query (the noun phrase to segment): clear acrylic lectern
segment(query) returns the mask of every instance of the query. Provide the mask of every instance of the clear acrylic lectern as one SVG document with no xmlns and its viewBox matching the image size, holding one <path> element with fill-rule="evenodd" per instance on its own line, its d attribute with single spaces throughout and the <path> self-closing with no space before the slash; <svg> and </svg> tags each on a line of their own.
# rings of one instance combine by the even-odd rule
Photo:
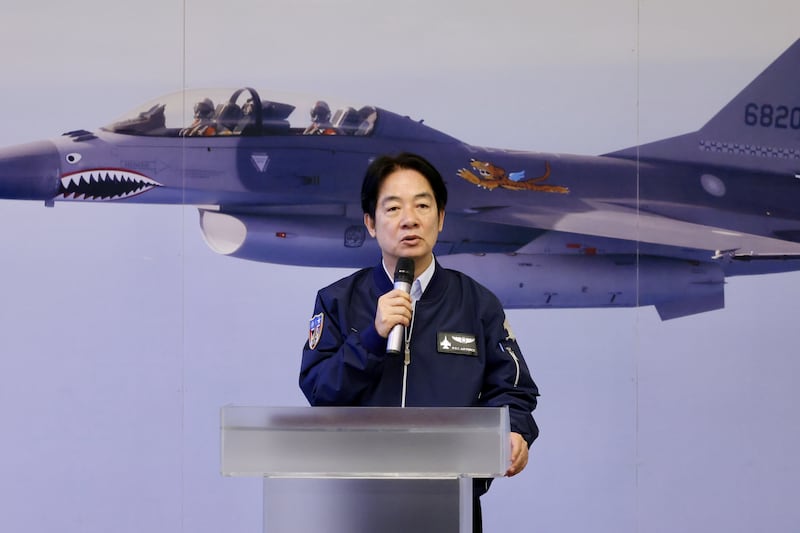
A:
<svg viewBox="0 0 800 533">
<path fill-rule="evenodd" d="M 372 407 L 247 407 L 229 406 L 222 408 L 221 434 L 222 442 L 222 475 L 264 477 L 264 533 L 375 533 L 416 532 L 456 533 L 472 531 L 472 478 L 503 477 L 509 462 L 509 417 L 507 408 L 394 408 Z"/>
</svg>

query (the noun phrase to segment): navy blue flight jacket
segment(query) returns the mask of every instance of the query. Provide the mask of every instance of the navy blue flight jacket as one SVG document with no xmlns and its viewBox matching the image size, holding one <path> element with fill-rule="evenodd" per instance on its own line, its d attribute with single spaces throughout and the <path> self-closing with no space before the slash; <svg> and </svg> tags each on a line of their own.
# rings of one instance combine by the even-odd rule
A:
<svg viewBox="0 0 800 533">
<path fill-rule="evenodd" d="M 410 332 L 410 363 L 407 370 L 406 406 L 445 407 L 488 406 L 509 406 L 511 430 L 521 434 L 530 445 L 538 435 L 538 428 L 531 414 L 537 404 L 538 391 L 515 339 L 507 326 L 504 310 L 495 295 L 463 273 L 443 268 L 437 263 L 429 285 L 416 305 Z M 401 406 L 404 356 L 386 355 L 386 340 L 375 331 L 374 322 L 378 297 L 394 288 L 393 283 L 380 263 L 375 267 L 363 269 L 318 291 L 308 342 L 304 346 L 300 376 L 300 386 L 311 405 L 370 406 Z"/>
</svg>

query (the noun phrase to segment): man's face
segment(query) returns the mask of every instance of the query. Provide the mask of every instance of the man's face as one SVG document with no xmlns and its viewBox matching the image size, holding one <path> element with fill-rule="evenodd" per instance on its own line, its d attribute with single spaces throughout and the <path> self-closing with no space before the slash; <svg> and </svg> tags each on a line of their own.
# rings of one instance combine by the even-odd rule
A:
<svg viewBox="0 0 800 533">
<path fill-rule="evenodd" d="M 422 174 L 414 170 L 400 169 L 388 175 L 381 186 L 378 195 L 374 221 L 368 214 L 364 214 L 364 222 L 371 236 L 376 238 L 381 249 L 387 269 L 393 273 L 398 257 L 409 257 L 414 259 L 416 276 L 429 266 L 432 256 L 432 251 L 443 225 L 444 212 L 439 213 L 433 191 L 429 183 Z"/>
</svg>

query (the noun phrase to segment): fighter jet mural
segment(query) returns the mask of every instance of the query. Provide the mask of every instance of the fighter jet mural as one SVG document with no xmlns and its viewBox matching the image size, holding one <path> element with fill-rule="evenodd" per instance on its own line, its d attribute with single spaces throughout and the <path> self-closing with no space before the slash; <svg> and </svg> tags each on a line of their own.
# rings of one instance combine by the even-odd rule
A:
<svg viewBox="0 0 800 533">
<path fill-rule="evenodd" d="M 443 265 L 465 271 L 492 289 L 508 308 L 557 308 L 654 306 L 663 320 L 724 307 L 724 281 L 728 277 L 800 270 L 800 68 L 800 39 L 697 132 L 597 156 L 513 151 L 472 146 L 406 116 L 373 106 L 352 106 L 324 100 L 307 101 L 251 88 L 223 91 L 185 91 L 155 99 L 106 126 L 93 131 L 75 129 L 56 139 L 0 149 L 0 198 L 43 201 L 49 207 L 60 201 L 183 204 L 198 205 L 201 233 L 212 250 L 233 257 L 290 265 L 358 267 L 375 263 L 379 250 L 365 231 L 359 201 L 360 181 L 370 160 L 381 153 L 416 152 L 433 161 L 447 181 L 450 194 L 445 227 L 435 252 Z"/>
</svg>

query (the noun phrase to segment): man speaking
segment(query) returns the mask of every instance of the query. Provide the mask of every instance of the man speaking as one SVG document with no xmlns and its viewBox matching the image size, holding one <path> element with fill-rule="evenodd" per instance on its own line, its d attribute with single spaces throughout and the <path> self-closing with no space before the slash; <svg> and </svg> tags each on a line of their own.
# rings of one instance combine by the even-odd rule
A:
<svg viewBox="0 0 800 533">
<path fill-rule="evenodd" d="M 318 291 L 301 365 L 299 385 L 312 406 L 509 407 L 511 431 L 511 462 L 505 475 L 512 476 L 526 468 L 529 447 L 539 433 L 531 413 L 537 405 L 538 392 L 497 297 L 465 274 L 439 266 L 432 252 L 444 224 L 447 191 L 440 173 L 421 156 L 406 154 L 378 157 L 368 168 L 362 185 L 361 200 L 366 228 L 381 248 L 381 264 L 361 270 Z M 481 531 L 479 496 L 487 491 L 491 480 L 474 480 L 474 531 Z"/>
</svg>

